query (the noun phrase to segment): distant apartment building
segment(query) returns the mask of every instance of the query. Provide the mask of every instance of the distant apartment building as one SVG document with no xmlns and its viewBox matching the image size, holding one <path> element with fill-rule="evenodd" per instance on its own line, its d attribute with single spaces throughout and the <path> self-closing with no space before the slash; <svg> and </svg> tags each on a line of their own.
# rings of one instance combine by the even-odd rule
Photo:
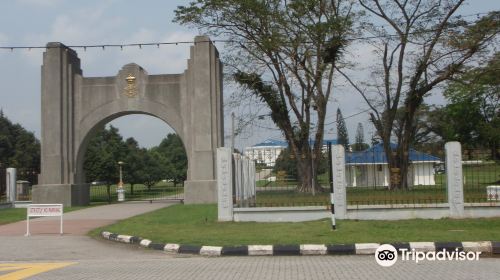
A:
<svg viewBox="0 0 500 280">
<path fill-rule="evenodd" d="M 276 160 L 282 152 L 288 147 L 288 143 L 282 140 L 269 139 L 250 147 L 246 147 L 244 150 L 244 155 L 251 159 L 256 161 L 256 163 L 264 164 L 267 166 L 274 166 Z M 328 140 L 324 139 L 323 142 L 323 150 L 326 151 L 327 145 L 329 142 L 333 144 L 337 144 L 337 139 L 332 139 Z M 310 145 L 314 145 L 314 140 L 310 140 Z"/>
</svg>

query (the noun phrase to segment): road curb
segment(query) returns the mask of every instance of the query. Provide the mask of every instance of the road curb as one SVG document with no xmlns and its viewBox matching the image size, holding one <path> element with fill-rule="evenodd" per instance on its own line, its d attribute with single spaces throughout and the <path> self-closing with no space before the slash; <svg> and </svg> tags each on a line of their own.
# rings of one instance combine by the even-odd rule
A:
<svg viewBox="0 0 500 280">
<path fill-rule="evenodd" d="M 198 255 L 210 257 L 227 256 L 300 256 L 323 255 L 373 255 L 378 247 L 381 243 L 330 244 L 308 244 L 268 245 L 225 246 L 213 246 L 205 245 L 203 246 L 171 243 L 157 243 L 150 240 L 134 236 L 117 234 L 105 231 L 100 234 L 105 239 L 117 242 L 129 244 L 138 244 L 142 247 L 163 251 L 170 254 L 185 254 Z M 473 242 L 418 242 L 396 243 L 391 244 L 399 251 L 399 249 L 405 249 L 409 251 L 433 252 L 444 251 L 455 251 L 478 252 L 500 256 L 500 241 L 477 241 Z"/>
</svg>

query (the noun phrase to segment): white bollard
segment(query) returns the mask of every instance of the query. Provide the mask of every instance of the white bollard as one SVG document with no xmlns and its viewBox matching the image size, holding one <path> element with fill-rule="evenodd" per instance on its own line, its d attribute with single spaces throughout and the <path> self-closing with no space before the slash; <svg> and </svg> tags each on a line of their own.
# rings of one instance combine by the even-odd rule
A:
<svg viewBox="0 0 500 280">
<path fill-rule="evenodd" d="M 125 201 L 125 190 L 123 188 L 119 188 L 117 189 L 118 201 L 121 202 Z"/>
</svg>

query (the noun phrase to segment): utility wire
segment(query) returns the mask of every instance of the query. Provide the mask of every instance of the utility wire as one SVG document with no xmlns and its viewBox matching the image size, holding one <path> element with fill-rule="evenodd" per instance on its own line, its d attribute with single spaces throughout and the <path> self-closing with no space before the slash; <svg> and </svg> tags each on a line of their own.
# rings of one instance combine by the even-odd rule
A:
<svg viewBox="0 0 500 280">
<path fill-rule="evenodd" d="M 366 109 L 362 111 L 356 113 L 342 118 L 343 120 L 348 119 L 355 116 L 359 115 L 366 112 L 370 111 L 372 109 Z M 336 120 L 325 124 L 323 125 L 326 126 L 339 122 Z"/>
<path fill-rule="evenodd" d="M 369 111 L 372 109 L 365 109 L 365 110 L 357 112 L 357 113 L 352 114 L 342 118 L 345 119 L 343 120 L 351 118 Z M 264 129 L 271 130 L 281 130 L 278 128 L 274 128 L 262 126 L 254 123 L 251 125 L 253 126 Z M 331 125 L 338 122 L 336 120 L 328 123 L 325 123 L 324 126 L 325 126 Z M 266 115 L 261 115 L 264 116 L 268 116 Z"/>
<path fill-rule="evenodd" d="M 240 41 L 234 40 L 229 40 L 222 39 L 218 40 L 189 41 L 154 42 L 134 43 L 112 44 L 88 44 L 74 45 L 52 46 L 42 46 L 38 45 L 28 46 L 0 46 L 0 49 L 4 50 L 8 50 L 12 51 L 20 49 L 32 50 L 33 49 L 45 49 L 58 48 L 65 47 L 63 48 L 81 49 L 85 50 L 92 48 L 99 48 L 103 50 L 107 48 L 118 48 L 122 50 L 127 47 L 137 47 L 141 50 L 143 46 L 144 47 L 156 46 L 158 48 L 163 45 L 195 44 L 200 43 L 206 43 L 210 42 L 215 43 L 240 43 Z M 351 41 L 355 41 L 370 40 L 380 38 L 398 37 L 401 35 L 395 34 L 388 34 L 382 35 L 365 36 L 350 38 L 345 40 Z M 418 34 L 431 33 L 438 30 L 432 29 L 417 31 L 408 33 L 414 35 Z M 468 22 L 464 24 L 457 25 L 447 28 L 448 29 L 459 27 L 465 27 L 469 26 L 473 24 L 473 22 Z M 487 13 L 478 13 L 476 14 L 464 15 L 460 17 L 478 16 Z M 304 42 L 307 43 L 314 43 L 312 42 Z"/>
</svg>

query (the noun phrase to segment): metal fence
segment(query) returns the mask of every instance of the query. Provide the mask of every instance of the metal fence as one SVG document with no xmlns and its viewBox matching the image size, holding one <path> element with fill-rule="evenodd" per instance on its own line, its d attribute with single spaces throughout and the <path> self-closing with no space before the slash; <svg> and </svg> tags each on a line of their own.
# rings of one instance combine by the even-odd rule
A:
<svg viewBox="0 0 500 280">
<path fill-rule="evenodd" d="M 500 187 L 495 187 L 500 185 L 500 161 L 494 159 L 494 156 L 491 151 L 486 150 L 470 149 L 465 149 L 462 153 L 462 166 L 464 190 L 464 201 L 470 203 L 496 202 L 500 202 Z M 496 153 L 499 154 L 500 150 Z"/>
<path fill-rule="evenodd" d="M 409 204 L 413 205 L 447 203 L 446 180 L 444 158 L 444 150 L 431 152 L 424 152 L 411 149 L 409 155 L 410 162 L 405 179 L 407 183 L 405 187 L 402 183 L 391 182 L 391 173 L 393 181 L 396 170 L 389 170 L 386 157 L 382 147 L 377 145 L 364 151 L 346 153 L 346 179 L 347 187 L 346 192 L 348 205 L 358 205 Z M 266 148 L 245 153 L 256 162 L 256 179 L 257 191 L 255 201 L 250 207 L 308 206 L 326 206 L 330 205 L 329 188 L 329 173 L 331 169 L 331 164 L 328 160 L 327 145 L 325 145 L 319 167 L 314 172 L 317 176 L 317 183 L 314 194 L 312 191 L 300 191 L 299 181 L 295 172 L 296 158 L 285 150 Z"/>
<path fill-rule="evenodd" d="M 329 168 L 326 144 L 321 159 L 320 166 L 314 172 L 317 176 L 317 184 L 316 182 L 314 193 L 310 190 L 301 190 L 296 168 L 297 159 L 286 150 L 275 148 L 267 148 L 258 150 L 246 151 L 245 155 L 255 162 L 256 170 L 255 174 L 256 186 L 256 194 L 255 201 L 247 206 L 254 207 L 276 207 L 299 206 L 325 206 L 329 205 L 329 181 L 328 170 Z"/>
<path fill-rule="evenodd" d="M 32 186 L 38 184 L 38 180 L 39 168 L 18 168 L 16 173 L 17 175 L 17 201 L 31 201 Z"/>
<path fill-rule="evenodd" d="M 176 184 L 172 182 L 162 182 L 150 187 L 140 184 L 136 184 L 132 185 L 128 184 L 124 184 L 125 196 L 125 201 L 146 201 L 169 200 L 177 200 L 184 201 L 184 187 L 182 183 Z M 90 185 L 90 203 L 111 203 L 116 202 L 118 198 L 116 185 Z"/>
<path fill-rule="evenodd" d="M 443 203 L 447 202 L 446 181 L 444 158 L 444 151 L 427 153 L 410 149 L 409 155 L 409 164 L 406 176 L 399 168 L 390 168 L 387 162 L 387 158 L 383 149 L 381 146 L 375 146 L 365 151 L 355 152 L 350 152 L 346 153 L 346 160 L 347 204 L 352 205 L 408 204 L 430 204 Z"/>
</svg>

